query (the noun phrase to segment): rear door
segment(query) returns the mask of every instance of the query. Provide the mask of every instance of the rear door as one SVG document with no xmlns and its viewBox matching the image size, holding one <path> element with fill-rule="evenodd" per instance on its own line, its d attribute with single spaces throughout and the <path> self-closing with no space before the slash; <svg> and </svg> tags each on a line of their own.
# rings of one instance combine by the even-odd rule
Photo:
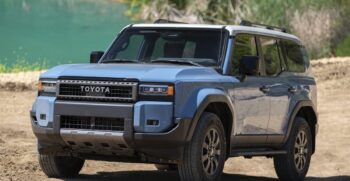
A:
<svg viewBox="0 0 350 181">
<path fill-rule="evenodd" d="M 269 117 L 269 111 L 270 103 L 265 93 L 260 90 L 262 83 L 262 77 L 258 75 L 247 76 L 244 81 L 234 85 L 229 91 L 235 110 L 234 132 L 231 139 L 232 143 L 230 144 L 236 147 L 245 147 L 261 145 L 266 143 L 266 136 Z M 258 56 L 258 52 L 256 39 L 254 35 L 240 34 L 235 36 L 233 50 L 231 60 L 230 74 L 239 78 L 241 76 L 239 70 L 239 64 L 241 57 L 246 55 L 251 56 Z"/>
<path fill-rule="evenodd" d="M 270 110 L 268 126 L 267 132 L 268 136 L 267 143 L 279 143 L 283 138 L 283 130 L 284 128 L 290 100 L 292 94 L 290 91 L 293 86 L 288 82 L 286 74 L 284 74 L 286 67 L 284 59 L 283 52 L 281 46 L 281 40 L 269 37 L 259 37 L 264 62 L 263 65 L 265 71 L 262 73 L 263 81 L 263 85 L 262 90 L 269 99 L 270 101 Z"/>
<path fill-rule="evenodd" d="M 282 143 L 286 134 L 288 128 L 290 115 L 298 101 L 308 99 L 310 94 L 311 86 L 315 84 L 314 80 L 309 78 L 305 73 L 306 69 L 306 65 L 308 58 L 302 46 L 292 41 L 288 40 L 281 40 L 280 45 L 282 52 L 285 64 L 285 71 L 278 76 L 279 80 L 283 85 L 279 90 L 271 89 L 271 109 L 269 125 L 269 130 L 270 134 L 268 138 L 268 143 L 272 143 L 277 144 Z M 280 95 L 283 94 L 285 95 L 281 99 L 277 99 L 276 94 Z"/>
</svg>

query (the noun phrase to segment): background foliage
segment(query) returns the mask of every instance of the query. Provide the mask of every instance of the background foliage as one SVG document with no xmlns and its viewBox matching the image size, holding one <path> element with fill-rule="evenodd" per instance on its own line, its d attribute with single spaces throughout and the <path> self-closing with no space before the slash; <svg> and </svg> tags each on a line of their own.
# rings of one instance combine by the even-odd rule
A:
<svg viewBox="0 0 350 181">
<path fill-rule="evenodd" d="M 125 3 L 129 4 L 129 9 L 126 14 L 137 20 L 147 21 L 151 22 L 159 18 L 192 23 L 231 24 L 237 24 L 243 19 L 266 24 L 285 27 L 298 36 L 299 36 L 307 48 L 312 58 L 317 58 L 333 56 L 350 56 L 350 25 L 350 0 L 249 0 L 134 0 L 128 1 L 124 0 Z"/>
</svg>

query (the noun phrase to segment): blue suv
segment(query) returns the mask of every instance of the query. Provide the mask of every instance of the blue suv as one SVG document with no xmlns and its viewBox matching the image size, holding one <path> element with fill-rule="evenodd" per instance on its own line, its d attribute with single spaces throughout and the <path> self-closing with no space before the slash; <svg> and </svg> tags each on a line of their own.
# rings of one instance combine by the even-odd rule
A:
<svg viewBox="0 0 350 181">
<path fill-rule="evenodd" d="M 229 157 L 242 156 L 248 158 L 256 156 L 273 157 L 276 173 L 281 180 L 303 180 L 307 173 L 312 155 L 315 151 L 316 134 L 318 129 L 316 102 L 316 83 L 311 71 L 309 59 L 304 47 L 296 36 L 287 33 L 285 29 L 244 21 L 239 25 L 211 25 L 187 24 L 160 20 L 152 24 L 134 24 L 126 26 L 118 35 L 106 52 L 92 52 L 90 56 L 90 64 L 74 64 L 57 66 L 40 75 L 38 95 L 31 111 L 32 129 L 38 140 L 39 163 L 44 173 L 49 177 L 71 177 L 78 174 L 86 159 L 127 162 L 152 163 L 160 170 L 178 170 L 181 180 L 220 180 L 225 162 Z"/>
</svg>

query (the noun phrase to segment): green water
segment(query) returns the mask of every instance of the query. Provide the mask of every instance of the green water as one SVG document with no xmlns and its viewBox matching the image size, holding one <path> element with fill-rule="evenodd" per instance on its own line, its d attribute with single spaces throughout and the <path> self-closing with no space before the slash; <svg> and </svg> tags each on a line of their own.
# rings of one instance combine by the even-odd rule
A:
<svg viewBox="0 0 350 181">
<path fill-rule="evenodd" d="M 131 22 L 124 14 L 126 7 L 125 5 L 111 0 L 0 0 L 0 64 L 10 67 L 16 64 L 24 64 L 21 62 L 26 62 L 26 64 L 46 64 L 46 66 L 51 67 L 58 64 L 88 62 L 89 60 L 89 55 L 92 50 L 105 50 L 120 30 L 120 29 Z"/>
</svg>

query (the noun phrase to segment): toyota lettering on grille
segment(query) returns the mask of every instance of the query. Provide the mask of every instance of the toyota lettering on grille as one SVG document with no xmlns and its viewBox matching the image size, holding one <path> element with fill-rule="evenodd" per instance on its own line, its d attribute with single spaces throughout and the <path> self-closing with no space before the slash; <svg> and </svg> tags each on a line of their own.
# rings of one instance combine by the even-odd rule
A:
<svg viewBox="0 0 350 181">
<path fill-rule="evenodd" d="M 127 82 L 105 81 L 101 81 L 79 80 L 58 80 L 58 93 L 57 97 L 60 99 L 75 100 L 98 101 L 114 102 L 114 101 L 118 102 L 125 101 L 134 101 L 136 98 L 137 82 Z"/>
<path fill-rule="evenodd" d="M 100 86 L 86 86 L 82 85 L 81 87 L 80 85 L 81 91 L 82 92 L 83 92 L 90 95 L 105 95 L 106 93 L 110 93 L 110 87 Z"/>
</svg>

